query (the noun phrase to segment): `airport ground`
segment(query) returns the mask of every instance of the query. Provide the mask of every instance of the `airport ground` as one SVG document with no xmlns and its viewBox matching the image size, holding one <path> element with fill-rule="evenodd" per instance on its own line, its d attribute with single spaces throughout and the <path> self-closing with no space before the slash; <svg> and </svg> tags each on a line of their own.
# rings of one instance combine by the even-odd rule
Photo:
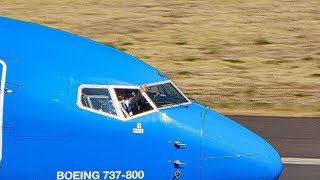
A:
<svg viewBox="0 0 320 180">
<path fill-rule="evenodd" d="M 320 180 L 320 134 L 319 130 L 320 124 L 320 118 L 318 117 L 299 118 L 295 117 L 255 116 L 235 116 L 229 115 L 228 117 L 245 126 L 261 136 L 275 147 L 283 159 L 283 171 L 280 180 L 299 180 L 303 179 L 308 180 Z"/>
</svg>

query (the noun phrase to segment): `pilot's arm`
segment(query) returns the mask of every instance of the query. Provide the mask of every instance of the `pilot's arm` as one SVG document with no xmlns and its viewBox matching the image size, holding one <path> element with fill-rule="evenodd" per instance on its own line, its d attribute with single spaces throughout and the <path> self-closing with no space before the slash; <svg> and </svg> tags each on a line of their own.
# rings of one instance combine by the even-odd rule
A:
<svg viewBox="0 0 320 180">
<path fill-rule="evenodd" d="M 140 100 L 141 100 L 142 94 L 142 92 L 146 92 L 148 89 L 148 88 L 145 84 L 144 86 L 140 86 L 139 90 L 135 96 L 130 100 L 130 104 L 133 104 Z"/>
</svg>

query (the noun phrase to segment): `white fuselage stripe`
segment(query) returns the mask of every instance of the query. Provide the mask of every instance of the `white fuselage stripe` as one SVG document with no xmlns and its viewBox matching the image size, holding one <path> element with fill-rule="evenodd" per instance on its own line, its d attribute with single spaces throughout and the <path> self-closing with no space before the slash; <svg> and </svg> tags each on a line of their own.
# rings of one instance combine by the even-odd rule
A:
<svg viewBox="0 0 320 180">
<path fill-rule="evenodd" d="M 320 159 L 318 158 L 280 158 L 282 159 L 282 163 L 285 164 L 291 164 L 306 165 L 320 165 Z"/>
<path fill-rule="evenodd" d="M 6 63 L 2 60 L 0 58 L 0 63 L 2 66 L 2 74 L 0 74 L 1 75 L 0 92 L 0 163 L 2 159 L 2 153 L 3 133 L 3 129 L 2 131 L 4 124 L 3 126 L 3 121 L 4 99 L 5 88 L 6 76 L 7 67 Z"/>
</svg>

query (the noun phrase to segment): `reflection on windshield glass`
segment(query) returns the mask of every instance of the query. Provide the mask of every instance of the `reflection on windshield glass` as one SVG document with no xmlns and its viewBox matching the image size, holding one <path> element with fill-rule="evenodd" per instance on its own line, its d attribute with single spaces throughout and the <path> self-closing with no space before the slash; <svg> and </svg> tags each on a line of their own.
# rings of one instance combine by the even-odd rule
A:
<svg viewBox="0 0 320 180">
<path fill-rule="evenodd" d="M 153 86 L 149 86 L 149 88 L 147 92 L 146 92 L 149 96 L 154 102 L 158 108 L 175 105 L 188 102 L 179 92 L 171 83 L 165 83 L 167 84 L 162 84 Z"/>
<path fill-rule="evenodd" d="M 107 88 L 83 88 L 81 92 L 81 101 L 82 105 L 88 108 L 104 112 L 114 115 L 117 115 L 115 108 L 113 105 L 112 100 L 110 96 L 109 92 Z"/>
</svg>

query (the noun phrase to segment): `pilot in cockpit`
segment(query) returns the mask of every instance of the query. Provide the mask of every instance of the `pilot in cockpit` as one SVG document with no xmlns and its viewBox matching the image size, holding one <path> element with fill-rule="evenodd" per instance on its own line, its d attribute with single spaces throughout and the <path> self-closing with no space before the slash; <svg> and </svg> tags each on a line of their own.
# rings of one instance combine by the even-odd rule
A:
<svg viewBox="0 0 320 180">
<path fill-rule="evenodd" d="M 126 113 L 130 116 L 131 116 L 140 112 L 141 110 L 141 108 L 138 102 L 142 99 L 142 92 L 146 92 L 148 89 L 148 87 L 146 86 L 140 86 L 139 90 L 127 89 L 118 90 L 116 93 L 118 93 L 117 94 L 121 109 L 126 111 Z"/>
</svg>

